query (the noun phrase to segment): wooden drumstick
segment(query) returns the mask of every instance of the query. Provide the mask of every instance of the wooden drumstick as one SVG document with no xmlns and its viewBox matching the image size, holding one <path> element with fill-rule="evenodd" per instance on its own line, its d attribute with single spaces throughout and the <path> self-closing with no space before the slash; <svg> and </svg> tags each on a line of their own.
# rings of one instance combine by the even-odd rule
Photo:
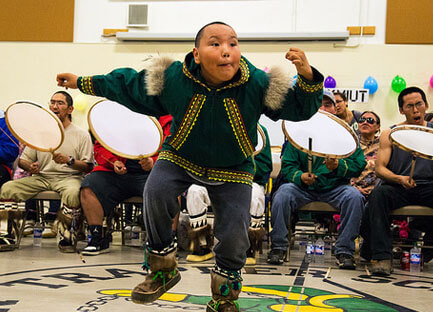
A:
<svg viewBox="0 0 433 312">
<path fill-rule="evenodd" d="M 312 173 L 312 139 L 310 136 L 309 140 L 309 144 L 308 159 L 308 173 L 310 177 Z"/>
<path fill-rule="evenodd" d="M 412 182 L 413 180 L 413 176 L 416 160 L 416 155 L 413 155 L 412 160 L 411 169 L 410 171 L 409 182 Z"/>
<path fill-rule="evenodd" d="M 4 129 L 0 127 L 0 128 L 5 135 L 19 148 L 20 148 L 19 144 L 17 144 L 13 138 L 9 135 L 8 134 L 5 130 L 2 130 Z"/>
<path fill-rule="evenodd" d="M 114 168 L 114 162 L 111 161 L 101 154 L 96 152 L 94 153 L 97 154 L 102 158 L 112 165 L 113 165 Z M 116 166 L 120 171 L 121 167 L 117 166 Z"/>
</svg>

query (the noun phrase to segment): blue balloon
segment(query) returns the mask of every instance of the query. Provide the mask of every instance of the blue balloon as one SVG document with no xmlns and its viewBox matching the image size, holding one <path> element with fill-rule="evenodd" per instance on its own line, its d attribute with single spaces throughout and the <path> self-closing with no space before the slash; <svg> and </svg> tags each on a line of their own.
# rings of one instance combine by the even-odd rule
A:
<svg viewBox="0 0 433 312">
<path fill-rule="evenodd" d="M 369 94 L 373 94 L 377 91 L 378 87 L 378 83 L 377 83 L 376 79 L 371 76 L 368 76 L 364 83 L 364 88 L 369 90 Z"/>
</svg>

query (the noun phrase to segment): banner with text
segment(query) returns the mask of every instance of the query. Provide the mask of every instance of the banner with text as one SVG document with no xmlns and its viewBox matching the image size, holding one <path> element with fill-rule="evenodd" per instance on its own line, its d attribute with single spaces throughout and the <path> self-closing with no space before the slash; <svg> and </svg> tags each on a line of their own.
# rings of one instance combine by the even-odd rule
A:
<svg viewBox="0 0 433 312">
<path fill-rule="evenodd" d="M 358 103 L 368 103 L 369 97 L 369 91 L 368 89 L 348 88 L 334 88 L 330 89 L 333 93 L 338 92 L 345 94 L 349 102 Z"/>
</svg>

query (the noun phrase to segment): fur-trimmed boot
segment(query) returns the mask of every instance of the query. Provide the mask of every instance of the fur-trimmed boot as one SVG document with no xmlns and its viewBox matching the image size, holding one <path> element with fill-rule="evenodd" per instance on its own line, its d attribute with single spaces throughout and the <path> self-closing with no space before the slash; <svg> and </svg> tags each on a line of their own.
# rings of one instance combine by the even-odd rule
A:
<svg viewBox="0 0 433 312">
<path fill-rule="evenodd" d="M 206 312 L 233 312 L 240 311 L 239 305 L 236 301 L 238 298 L 241 291 L 242 285 L 242 279 L 240 275 L 240 271 L 227 271 L 215 266 L 214 270 L 211 271 L 211 282 L 212 300 L 208 302 Z"/>
<path fill-rule="evenodd" d="M 179 270 L 177 269 L 176 252 L 177 251 L 176 244 L 173 244 L 166 248 L 165 253 L 164 250 L 158 253 L 152 250 L 147 245 L 145 248 L 145 261 L 143 265 L 143 268 L 151 271 L 146 276 L 145 280 L 134 288 L 131 294 L 132 302 L 139 304 L 144 304 L 152 302 L 157 299 L 167 291 L 177 284 L 180 281 L 181 277 Z"/>
<path fill-rule="evenodd" d="M 263 252 L 262 245 L 263 239 L 266 234 L 266 230 L 262 227 L 261 226 L 256 228 L 250 227 L 249 227 L 248 231 L 248 235 L 250 243 L 250 247 L 248 251 L 247 252 L 247 256 L 246 265 L 255 265 L 256 263 L 256 257 L 257 253 L 261 253 Z"/>
<path fill-rule="evenodd" d="M 70 207 L 63 205 L 58 213 L 58 232 L 60 236 L 58 247 L 61 252 L 67 253 L 71 253 L 76 252 L 77 238 L 78 232 L 82 224 L 82 215 L 80 207 Z"/>
<path fill-rule="evenodd" d="M 0 251 L 10 251 L 18 248 L 22 237 L 25 219 L 25 206 L 24 202 L 20 203 L 10 200 L 2 200 L 0 203 Z M 5 225 L 3 229 L 1 226 L 2 222 Z"/>
<path fill-rule="evenodd" d="M 206 224 L 206 225 L 199 228 L 190 228 L 188 231 L 188 236 L 190 240 L 190 248 L 191 254 L 187 255 L 186 260 L 190 262 L 202 262 L 210 259 L 214 256 L 212 251 L 213 245 L 213 239 L 214 241 L 212 230 L 210 224 Z"/>
</svg>

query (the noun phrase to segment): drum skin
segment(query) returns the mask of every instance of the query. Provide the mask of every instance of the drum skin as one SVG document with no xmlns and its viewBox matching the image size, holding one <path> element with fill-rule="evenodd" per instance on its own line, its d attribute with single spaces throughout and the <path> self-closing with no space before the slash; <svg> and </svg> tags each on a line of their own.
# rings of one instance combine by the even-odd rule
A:
<svg viewBox="0 0 433 312">
<path fill-rule="evenodd" d="M 309 154 L 309 143 L 311 138 L 312 146 L 311 155 L 327 158 L 334 158 L 339 159 L 349 157 L 356 149 L 358 145 L 358 140 L 356 135 L 349 125 L 344 121 L 337 117 L 329 113 L 320 110 L 308 120 L 296 122 L 287 121 L 287 127 L 284 121 L 282 123 L 283 132 L 290 143 L 298 149 Z"/>
<path fill-rule="evenodd" d="M 413 125 L 401 125 L 395 127 L 391 130 L 389 138 L 390 138 L 391 143 L 408 152 L 410 152 L 414 155 L 426 159 L 433 160 L 433 128 L 423 126 Z"/>
<path fill-rule="evenodd" d="M 153 117 L 134 112 L 116 102 L 108 100 L 101 100 L 96 103 L 89 109 L 88 116 L 88 122 L 91 132 L 100 143 L 108 150 L 116 155 L 130 159 L 142 159 L 153 155 L 157 153 L 162 143 L 163 134 L 162 129 L 158 121 Z"/>
<path fill-rule="evenodd" d="M 20 101 L 10 105 L 5 112 L 5 120 L 12 134 L 21 142 L 34 149 L 45 152 L 52 152 L 59 148 L 62 144 L 64 139 L 64 129 L 62 124 L 56 115 L 47 109 L 35 103 L 24 101 Z"/>
</svg>

